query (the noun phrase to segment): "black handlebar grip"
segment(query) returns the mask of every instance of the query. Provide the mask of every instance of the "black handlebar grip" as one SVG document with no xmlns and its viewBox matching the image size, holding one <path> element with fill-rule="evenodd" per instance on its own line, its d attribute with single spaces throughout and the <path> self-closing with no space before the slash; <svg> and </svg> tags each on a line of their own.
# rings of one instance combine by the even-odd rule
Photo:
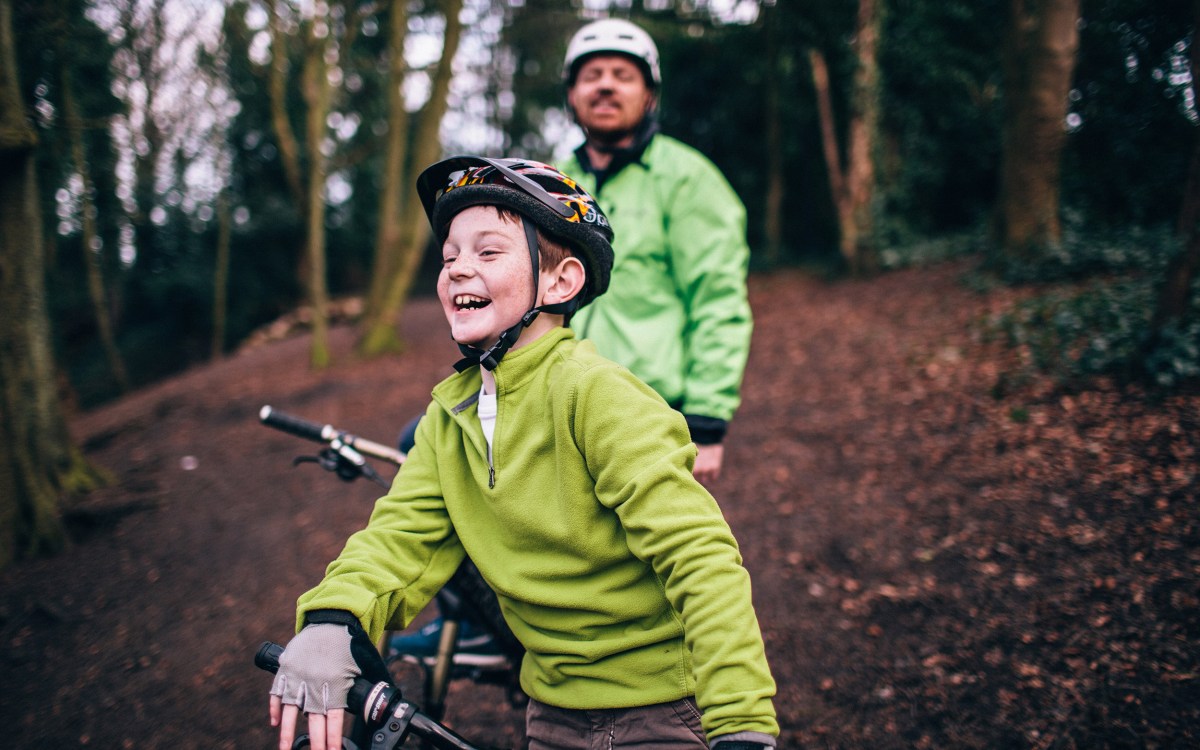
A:
<svg viewBox="0 0 1200 750">
<path fill-rule="evenodd" d="M 361 677 L 355 678 L 347 697 L 347 707 L 350 712 L 356 715 L 362 715 L 364 707 L 373 692 L 375 688 L 375 684 Z"/>
<path fill-rule="evenodd" d="M 283 652 L 283 647 L 278 644 L 269 641 L 265 641 L 260 647 L 254 658 L 255 667 L 274 673 L 278 672 L 279 664 L 279 657 Z"/>
<path fill-rule="evenodd" d="M 265 405 L 259 411 L 260 420 L 267 425 L 306 439 L 318 442 L 327 442 L 323 436 L 325 426 L 282 412 L 275 410 L 270 405 Z"/>
</svg>

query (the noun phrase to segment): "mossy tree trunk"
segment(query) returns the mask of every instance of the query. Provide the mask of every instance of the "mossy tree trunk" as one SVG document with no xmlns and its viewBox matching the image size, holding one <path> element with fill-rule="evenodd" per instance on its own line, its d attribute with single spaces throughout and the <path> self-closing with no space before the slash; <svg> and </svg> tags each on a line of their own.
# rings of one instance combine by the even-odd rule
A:
<svg viewBox="0 0 1200 750">
<path fill-rule="evenodd" d="M 396 330 L 396 325 L 418 270 L 430 236 L 430 230 L 420 202 L 414 199 L 404 200 L 400 220 L 401 244 L 398 262 L 391 272 L 382 302 L 377 311 L 365 320 L 359 350 L 363 355 L 371 356 L 402 349 L 402 344 Z M 417 127 L 413 140 L 406 184 L 411 185 L 420 171 L 440 157 L 439 127 L 448 105 L 447 100 L 452 73 L 452 62 L 458 48 L 462 30 L 460 17 L 464 0 L 441 0 L 446 21 L 442 55 L 433 77 L 430 98 L 417 116 Z"/>
<path fill-rule="evenodd" d="M 35 166 L 36 135 L 25 112 L 18 81 L 11 0 L 0 0 L 0 568 L 19 557 L 56 551 L 66 542 L 59 511 L 62 496 L 97 485 L 103 476 L 86 462 L 68 434 L 63 408 L 57 392 L 46 301 L 43 248 Z"/>
<path fill-rule="evenodd" d="M 111 373 L 117 386 L 122 393 L 129 392 L 129 381 L 124 361 L 117 345 L 102 268 L 94 196 L 95 190 L 84 140 L 84 127 L 76 96 L 72 71 L 64 66 L 65 55 L 60 54 L 59 59 L 63 116 L 69 135 L 71 155 L 82 185 L 80 201 L 81 243 L 88 290 L 100 342 Z"/>
<path fill-rule="evenodd" d="M 329 51 L 328 32 L 321 34 L 317 30 L 328 23 L 328 18 L 313 18 L 308 21 L 308 36 L 303 73 L 303 92 L 306 105 L 307 187 L 306 244 L 309 302 L 311 306 L 313 335 L 309 362 L 315 368 L 325 368 L 330 362 L 328 335 L 328 294 L 326 274 L 325 221 L 324 187 L 328 174 L 328 161 L 321 143 L 327 135 L 326 119 L 329 113 L 332 89 L 329 81 L 326 58 Z"/>
<path fill-rule="evenodd" d="M 1080 0 L 1010 0 L 1010 15 L 1003 50 L 1004 94 L 1003 148 L 999 208 L 996 224 L 997 244 L 1004 263 L 1026 263 L 1037 259 L 1045 250 L 1061 244 L 1060 197 L 1061 158 L 1065 137 L 1064 124 L 1068 107 L 1068 96 L 1076 63 L 1079 38 Z"/>
<path fill-rule="evenodd" d="M 809 55 L 817 101 L 818 115 L 831 194 L 839 225 L 839 249 L 848 270 L 855 277 L 876 269 L 876 250 L 873 246 L 874 227 L 872 210 L 875 197 L 875 178 L 874 155 L 878 134 L 880 88 L 878 58 L 879 35 L 882 24 L 881 0 L 860 0 L 853 46 L 857 63 L 850 97 L 851 109 L 846 129 L 846 156 L 843 164 L 834 119 L 828 67 L 823 54 L 815 48 Z"/>
<path fill-rule="evenodd" d="M 1196 130 L 1194 137 L 1188 178 L 1182 201 L 1177 230 L 1183 245 L 1180 251 L 1170 260 L 1157 300 L 1147 344 L 1148 349 L 1152 349 L 1160 343 L 1168 327 L 1178 324 L 1187 313 L 1195 280 L 1200 271 L 1200 129 Z M 1190 65 L 1192 82 L 1200 81 L 1200 54 L 1193 39 Z M 1200 0 L 1193 0 L 1193 30 L 1200 30 Z"/>
<path fill-rule="evenodd" d="M 384 160 L 383 181 L 379 203 L 379 223 L 375 245 L 375 253 L 365 308 L 367 320 L 375 318 L 382 307 L 393 269 L 399 266 L 403 249 L 401 216 L 405 198 L 410 192 L 410 172 L 407 168 L 410 133 L 409 116 L 404 102 L 403 85 L 408 69 L 404 54 L 405 41 L 407 37 L 407 0 L 391 0 L 388 44 L 389 68 L 387 81 L 388 123 Z"/>
</svg>

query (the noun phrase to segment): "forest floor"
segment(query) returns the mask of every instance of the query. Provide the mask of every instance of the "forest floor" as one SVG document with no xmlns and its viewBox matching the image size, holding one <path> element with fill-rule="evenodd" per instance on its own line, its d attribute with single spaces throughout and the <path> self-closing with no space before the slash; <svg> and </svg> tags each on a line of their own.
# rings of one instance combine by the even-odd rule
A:
<svg viewBox="0 0 1200 750">
<path fill-rule="evenodd" d="M 1019 376 L 1020 359 L 987 335 L 986 320 L 1035 290 L 973 290 L 963 282 L 967 260 L 865 280 L 828 283 L 796 271 L 751 277 L 756 329 L 742 407 L 728 435 L 725 474 L 712 488 L 741 544 L 777 687 L 783 748 L 1103 748 L 1200 747 L 1200 395 L 1157 398 L 1103 381 L 1069 392 L 1039 376 Z M 269 342 L 72 418 L 73 430 L 90 459 L 112 471 L 117 483 L 82 500 L 67 516 L 74 543 L 57 557 L 20 562 L 0 574 L 0 719 L 6 748 L 272 748 L 265 714 L 269 676 L 251 666 L 253 650 L 265 639 L 287 641 L 296 596 L 315 583 L 349 534 L 366 521 L 376 489 L 368 483 L 344 484 L 312 465 L 290 466 L 311 445 L 259 425 L 256 414 L 264 403 L 388 443 L 457 357 L 435 302 L 415 300 L 402 328 L 410 349 L 402 356 L 355 362 L 350 328 L 333 330 L 335 366 L 310 372 L 306 335 Z M 448 720 L 456 730 L 487 745 L 520 746 L 522 721 L 499 689 L 460 682 L 454 686 Z"/>
</svg>

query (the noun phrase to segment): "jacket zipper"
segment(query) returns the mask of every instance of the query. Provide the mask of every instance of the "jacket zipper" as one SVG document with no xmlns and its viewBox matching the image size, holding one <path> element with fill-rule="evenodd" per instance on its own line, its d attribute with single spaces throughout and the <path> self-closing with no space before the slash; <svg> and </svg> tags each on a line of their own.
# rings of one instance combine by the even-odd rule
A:
<svg viewBox="0 0 1200 750">
<path fill-rule="evenodd" d="M 486 436 L 484 436 L 484 445 L 489 472 L 488 485 L 489 489 L 494 489 L 495 483 L 495 471 L 492 458 L 492 451 L 488 443 Z M 451 413 L 456 416 L 473 404 L 476 404 L 478 400 L 478 390 L 472 395 L 451 409 Z"/>
</svg>

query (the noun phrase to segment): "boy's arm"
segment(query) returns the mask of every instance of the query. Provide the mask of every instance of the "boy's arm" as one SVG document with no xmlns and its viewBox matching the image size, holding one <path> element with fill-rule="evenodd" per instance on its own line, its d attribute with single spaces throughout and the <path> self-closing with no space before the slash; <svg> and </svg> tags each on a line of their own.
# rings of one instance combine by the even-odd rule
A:
<svg viewBox="0 0 1200 750">
<path fill-rule="evenodd" d="M 341 553 L 328 567 L 322 582 L 298 599 L 297 630 L 303 627 L 309 614 L 319 610 L 342 610 L 355 615 L 372 642 L 377 642 L 389 625 L 405 626 L 414 618 L 451 576 L 465 555 L 453 529 L 441 495 L 433 451 L 422 449 L 432 437 L 423 435 L 395 479 L 388 494 L 378 500 L 367 526 L 350 537 Z M 418 434 L 433 429 L 432 420 L 422 419 Z"/>
<path fill-rule="evenodd" d="M 647 387 L 623 370 L 612 369 L 592 370 L 579 379 L 575 431 L 596 485 L 596 496 L 620 516 L 631 551 L 653 567 L 677 616 L 683 624 L 685 644 L 693 656 L 697 702 L 703 713 L 703 726 L 711 739 L 748 731 L 765 738 L 779 734 L 771 697 L 776 693 L 751 599 L 750 583 L 735 540 L 714 499 L 692 476 L 692 463 L 695 453 L 684 420 Z"/>
</svg>

